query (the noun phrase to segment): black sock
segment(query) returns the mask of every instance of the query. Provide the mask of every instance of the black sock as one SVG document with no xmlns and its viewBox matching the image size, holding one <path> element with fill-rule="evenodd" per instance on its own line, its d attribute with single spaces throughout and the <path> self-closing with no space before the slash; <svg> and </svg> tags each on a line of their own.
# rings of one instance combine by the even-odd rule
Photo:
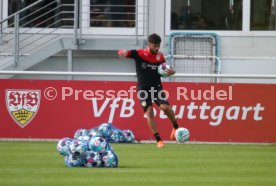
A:
<svg viewBox="0 0 276 186">
<path fill-rule="evenodd" d="M 173 122 L 173 127 L 174 129 L 178 129 L 178 124 L 176 120 Z"/>
<path fill-rule="evenodd" d="M 162 140 L 159 134 L 160 133 L 155 133 L 154 135 L 156 139 L 157 143 L 158 142 Z"/>
</svg>

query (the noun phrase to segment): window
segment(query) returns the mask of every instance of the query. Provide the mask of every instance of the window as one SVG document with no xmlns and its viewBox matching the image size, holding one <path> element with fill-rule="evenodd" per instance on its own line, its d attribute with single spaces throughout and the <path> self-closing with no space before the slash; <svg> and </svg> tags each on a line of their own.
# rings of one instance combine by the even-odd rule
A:
<svg viewBox="0 0 276 186">
<path fill-rule="evenodd" d="M 251 4 L 250 11 L 251 9 L 250 22 L 250 30 L 255 31 L 263 31 L 276 30 L 276 21 L 275 17 L 276 13 L 275 4 L 275 0 L 261 0 L 263 1 L 257 0 L 251 0 Z"/>
<path fill-rule="evenodd" d="M 148 26 L 148 1 L 142 0 L 79 0 L 80 4 L 79 11 L 80 15 L 79 16 L 80 20 L 78 26 L 83 34 L 104 35 L 133 35 L 137 34 L 142 35 L 147 32 Z M 74 6 L 75 0 L 44 0 L 34 7 L 21 13 L 20 14 L 20 22 L 18 26 L 28 28 L 23 31 L 32 33 L 40 30 L 38 29 L 43 28 L 43 32 L 72 33 L 74 24 Z M 37 1 L 38 0 L 0 0 L 0 2 L 3 1 L 5 8 L 3 12 L 4 18 L 20 10 Z M 14 21 L 13 19 L 9 19 L 8 25 L 6 21 L 5 26 L 13 27 Z"/>
<path fill-rule="evenodd" d="M 93 27 L 135 27 L 136 4 L 136 0 L 91 0 L 90 3 L 90 26 Z"/>
<path fill-rule="evenodd" d="M 171 30 L 234 30 L 238 31 L 242 30 L 242 6 L 243 0 L 171 0 L 171 13 L 170 26 Z"/>
<path fill-rule="evenodd" d="M 74 22 L 74 0 L 46 0 L 21 13 L 19 17 L 19 24 L 21 27 L 42 28 L 73 28 Z M 36 2 L 38 0 L 8 0 L 8 15 L 11 15 L 16 12 Z M 9 26 L 13 26 L 13 19 L 9 19 Z"/>
</svg>

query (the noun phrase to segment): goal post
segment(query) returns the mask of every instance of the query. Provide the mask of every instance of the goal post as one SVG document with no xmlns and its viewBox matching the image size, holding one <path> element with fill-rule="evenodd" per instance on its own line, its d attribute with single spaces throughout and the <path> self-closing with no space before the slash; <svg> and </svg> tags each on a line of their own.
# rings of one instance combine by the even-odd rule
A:
<svg viewBox="0 0 276 186">
<path fill-rule="evenodd" d="M 217 34 L 213 33 L 180 32 L 176 32 L 171 34 L 169 38 L 169 54 L 167 57 L 167 61 L 176 69 L 177 73 L 198 74 L 220 74 L 220 62 L 218 48 L 218 38 Z M 192 78 L 172 77 L 170 81 L 185 82 L 218 82 L 217 78 Z"/>
</svg>

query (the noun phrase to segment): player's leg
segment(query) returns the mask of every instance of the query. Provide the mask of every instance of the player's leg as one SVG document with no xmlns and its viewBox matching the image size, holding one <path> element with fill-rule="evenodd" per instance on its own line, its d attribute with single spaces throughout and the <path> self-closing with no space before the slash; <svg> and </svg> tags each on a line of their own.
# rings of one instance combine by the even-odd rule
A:
<svg viewBox="0 0 276 186">
<path fill-rule="evenodd" d="M 157 147 L 161 148 L 164 147 L 164 144 L 158 132 L 157 127 L 154 116 L 153 106 L 152 105 L 152 101 L 150 97 L 147 97 L 147 99 L 142 99 L 140 100 L 141 106 L 142 106 L 147 118 L 147 122 L 150 129 L 156 139 L 157 143 Z"/>
<path fill-rule="evenodd" d="M 150 106 L 146 109 L 146 114 L 148 122 L 149 127 L 151 131 L 155 137 L 157 142 L 157 146 L 159 147 L 163 147 L 164 145 L 160 136 L 158 132 L 156 123 L 155 121 L 153 108 L 154 107 Z"/>
<path fill-rule="evenodd" d="M 172 133 L 171 131 L 170 138 L 171 140 L 175 140 L 175 132 L 178 128 L 178 124 L 176 120 L 175 114 L 166 98 L 166 96 L 162 88 L 162 86 L 158 86 L 156 87 L 157 91 L 156 92 L 154 101 L 167 116 L 170 120 L 173 126 Z"/>
<path fill-rule="evenodd" d="M 166 104 L 160 104 L 160 108 L 163 112 L 164 110 L 164 112 L 170 120 L 173 125 L 173 128 L 171 132 L 170 137 L 171 140 L 175 140 L 175 132 L 178 128 L 178 124 L 176 120 L 175 114 L 171 107 L 169 106 L 171 105 L 169 105 L 165 103 Z"/>
<path fill-rule="evenodd" d="M 154 117 L 154 113 L 153 108 L 152 106 L 149 106 L 146 111 L 147 121 L 150 129 L 153 134 L 159 133 L 158 132 L 156 124 Z"/>
<path fill-rule="evenodd" d="M 148 121 L 148 125 L 151 131 L 155 137 L 157 142 L 157 147 L 161 148 L 164 147 L 164 144 L 158 132 L 156 123 L 155 121 L 153 108 L 154 107 L 151 106 L 147 107 L 146 112 L 147 119 Z"/>
<path fill-rule="evenodd" d="M 159 106 L 162 111 L 164 111 L 164 112 L 171 121 L 172 122 L 176 121 L 175 113 L 174 112 L 170 106 L 169 104 L 165 103 L 161 104 L 159 105 L 161 106 Z"/>
</svg>

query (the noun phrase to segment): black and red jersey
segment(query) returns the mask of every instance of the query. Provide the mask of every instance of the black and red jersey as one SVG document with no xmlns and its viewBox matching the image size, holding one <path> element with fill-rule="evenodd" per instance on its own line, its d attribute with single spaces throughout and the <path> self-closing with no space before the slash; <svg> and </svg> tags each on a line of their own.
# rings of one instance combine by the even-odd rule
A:
<svg viewBox="0 0 276 186">
<path fill-rule="evenodd" d="M 151 54 L 148 48 L 146 49 L 130 50 L 126 53 L 128 58 L 132 58 L 135 60 L 137 76 L 138 80 L 138 88 L 141 89 L 145 90 L 146 89 L 150 89 L 150 87 L 154 87 L 160 84 L 161 84 L 161 79 L 159 75 L 157 70 L 159 65 L 165 62 L 165 59 L 162 53 L 158 52 L 157 54 Z"/>
</svg>

